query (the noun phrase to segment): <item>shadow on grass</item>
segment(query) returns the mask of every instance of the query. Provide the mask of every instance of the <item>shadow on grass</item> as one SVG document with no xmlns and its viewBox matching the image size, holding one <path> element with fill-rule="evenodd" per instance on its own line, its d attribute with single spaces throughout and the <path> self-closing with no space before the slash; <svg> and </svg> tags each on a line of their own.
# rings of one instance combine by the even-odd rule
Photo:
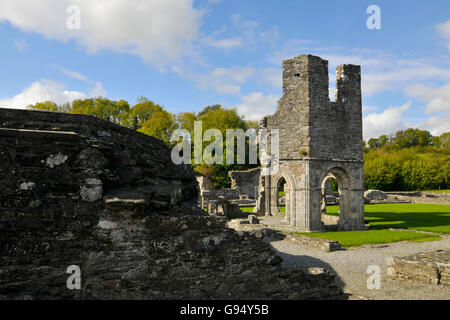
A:
<svg viewBox="0 0 450 320">
<path fill-rule="evenodd" d="M 407 206 L 400 204 L 384 205 L 382 204 L 375 207 L 366 206 L 365 219 L 370 225 L 370 229 L 377 230 L 391 228 L 411 229 L 441 233 L 450 234 L 450 206 L 446 205 L 432 205 L 410 204 Z M 389 207 L 384 208 L 379 206 L 390 206 L 394 207 L 390 211 Z"/>
<path fill-rule="evenodd" d="M 420 204 L 375 204 L 375 205 L 365 205 L 365 220 L 370 226 L 370 230 L 380 230 L 392 228 L 416 230 L 426 231 L 439 233 L 450 234 L 450 205 Z M 326 212 L 330 215 L 337 215 L 338 207 L 332 206 L 328 206 Z"/>
</svg>

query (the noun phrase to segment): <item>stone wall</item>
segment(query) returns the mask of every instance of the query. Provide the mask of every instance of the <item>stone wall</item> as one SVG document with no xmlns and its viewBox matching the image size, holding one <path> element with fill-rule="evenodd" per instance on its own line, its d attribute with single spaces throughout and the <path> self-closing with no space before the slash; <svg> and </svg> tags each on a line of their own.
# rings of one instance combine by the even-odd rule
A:
<svg viewBox="0 0 450 320">
<path fill-rule="evenodd" d="M 312 299 L 338 295 L 341 291 L 333 284 L 333 277 L 325 271 L 280 269 L 281 260 L 267 243 L 247 233 L 239 233 L 226 227 L 223 219 L 206 215 L 197 205 L 197 183 L 191 166 L 175 166 L 170 159 L 170 152 L 161 141 L 89 116 L 31 111 L 0 109 L 0 299 L 254 299 Z M 66 285 L 68 277 L 67 268 L 73 264 L 81 268 L 81 290 L 69 290 Z"/>
<path fill-rule="evenodd" d="M 450 204 L 450 193 L 442 193 L 420 192 L 386 192 L 388 201 L 403 201 L 415 203 L 421 203 L 442 204 Z"/>
<path fill-rule="evenodd" d="M 320 231 L 325 229 L 321 219 L 321 208 L 324 201 L 326 182 L 331 176 L 337 180 L 339 187 L 340 220 L 338 224 L 339 230 L 364 230 L 364 187 L 362 133 L 362 114 L 360 66 L 350 65 L 339 65 L 336 70 L 337 93 L 335 102 L 330 101 L 329 96 L 328 61 L 312 55 L 302 55 L 283 61 L 283 95 L 274 114 L 266 117 L 261 122 L 261 128 L 269 130 L 279 130 L 279 171 L 260 180 L 259 193 L 264 192 L 264 205 L 258 200 L 257 207 L 260 213 L 270 216 L 284 215 L 278 210 L 278 183 L 285 179 L 286 207 L 286 221 L 294 231 Z"/>
<path fill-rule="evenodd" d="M 259 168 L 245 171 L 231 171 L 228 173 L 231 179 L 231 188 L 237 190 L 239 194 L 239 197 L 244 198 L 255 199 L 257 198 L 259 177 L 260 177 L 261 169 Z"/>
<path fill-rule="evenodd" d="M 438 285 L 450 285 L 450 250 L 436 250 L 438 251 L 423 252 L 404 257 L 388 257 L 386 262 L 388 267 L 387 272 L 388 276 L 398 280 L 411 281 L 430 283 Z"/>
</svg>

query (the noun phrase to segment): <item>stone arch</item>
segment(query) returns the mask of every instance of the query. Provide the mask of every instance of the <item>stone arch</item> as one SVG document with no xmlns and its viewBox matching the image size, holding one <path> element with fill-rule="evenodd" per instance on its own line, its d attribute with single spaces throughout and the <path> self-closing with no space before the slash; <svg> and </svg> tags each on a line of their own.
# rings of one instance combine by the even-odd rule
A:
<svg viewBox="0 0 450 320">
<path fill-rule="evenodd" d="M 281 201 L 281 199 L 286 196 L 280 195 L 281 192 L 285 192 L 285 189 L 286 181 L 284 177 L 281 177 L 278 181 L 276 185 L 277 187 L 277 204 L 278 208 L 282 207 L 283 203 L 284 205 L 286 204 Z"/>
<path fill-rule="evenodd" d="M 324 181 L 325 181 L 330 177 L 334 177 L 337 181 L 340 186 L 344 189 L 349 189 L 351 186 L 351 180 L 350 176 L 344 168 L 340 167 L 334 167 L 330 169 L 322 176 L 321 182 L 321 186 L 323 189 L 324 185 Z"/>
<path fill-rule="evenodd" d="M 349 206 L 350 199 L 349 198 L 349 191 L 351 187 L 351 179 L 349 173 L 344 168 L 340 167 L 333 167 L 326 172 L 322 177 L 321 182 L 321 211 L 322 219 L 325 209 L 326 211 L 326 202 L 325 187 L 326 181 L 332 178 L 336 179 L 338 184 L 339 202 L 339 215 L 338 219 L 335 219 L 336 227 L 338 229 L 343 229 L 342 225 L 345 221 L 346 215 L 350 209 Z M 327 223 L 332 223 L 334 219 L 328 216 L 329 222 Z"/>
<path fill-rule="evenodd" d="M 289 222 L 292 207 L 291 202 L 295 197 L 293 193 L 295 189 L 295 178 L 293 174 L 288 170 L 284 168 L 280 168 L 279 172 L 275 175 L 269 176 L 270 182 L 269 181 L 270 189 L 269 187 L 270 197 L 270 209 L 266 214 L 274 216 L 284 216 L 286 222 Z M 283 213 L 279 211 L 278 202 L 279 197 L 278 194 L 279 184 L 284 181 L 285 183 L 285 189 L 284 187 L 285 195 L 285 212 Z"/>
</svg>

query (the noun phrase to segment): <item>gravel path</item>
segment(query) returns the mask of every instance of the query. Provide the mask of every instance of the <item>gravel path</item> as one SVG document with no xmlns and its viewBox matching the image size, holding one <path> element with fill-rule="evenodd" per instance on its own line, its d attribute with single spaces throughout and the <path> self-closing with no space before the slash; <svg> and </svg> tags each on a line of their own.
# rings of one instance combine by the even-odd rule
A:
<svg viewBox="0 0 450 320">
<path fill-rule="evenodd" d="M 283 259 L 283 267 L 323 267 L 337 275 L 336 280 L 337 284 L 344 288 L 345 292 L 351 294 L 350 299 L 450 299 L 450 287 L 394 280 L 388 279 L 386 275 L 386 256 L 405 256 L 419 252 L 450 248 L 450 236 L 443 236 L 441 241 L 418 243 L 406 241 L 381 245 L 370 245 L 357 248 L 327 253 L 319 250 L 302 246 L 284 240 L 266 239 Z M 381 289 L 367 290 L 367 268 L 372 265 L 380 266 L 381 273 Z"/>
</svg>

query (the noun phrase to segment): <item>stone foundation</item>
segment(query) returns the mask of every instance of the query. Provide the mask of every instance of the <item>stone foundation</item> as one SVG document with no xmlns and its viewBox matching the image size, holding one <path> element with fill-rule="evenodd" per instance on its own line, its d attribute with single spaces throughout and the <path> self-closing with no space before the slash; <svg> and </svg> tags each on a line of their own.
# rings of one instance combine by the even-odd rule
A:
<svg viewBox="0 0 450 320">
<path fill-rule="evenodd" d="M 438 251 L 423 252 L 404 257 L 389 257 L 386 261 L 388 268 L 387 270 L 388 276 L 398 280 L 424 282 L 439 285 L 450 285 L 450 250 L 436 250 Z"/>
</svg>

